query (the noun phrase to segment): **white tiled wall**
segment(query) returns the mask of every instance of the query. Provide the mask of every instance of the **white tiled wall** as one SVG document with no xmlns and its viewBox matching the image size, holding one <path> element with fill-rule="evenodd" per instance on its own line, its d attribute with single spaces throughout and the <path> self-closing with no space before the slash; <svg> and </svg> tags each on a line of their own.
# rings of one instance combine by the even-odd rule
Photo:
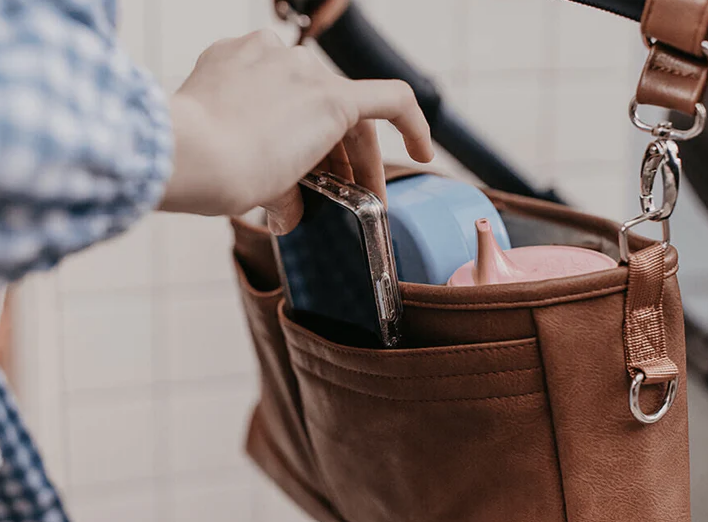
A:
<svg viewBox="0 0 708 522">
<path fill-rule="evenodd" d="M 229 263 L 230 233 L 225 220 L 156 214 L 120 238 L 69 259 L 57 273 L 28 278 L 19 295 L 18 348 L 20 359 L 20 398 L 52 471 L 77 522 L 292 521 L 305 519 L 251 467 L 242 454 L 243 434 L 257 387 L 255 365 Z M 639 43 L 637 27 L 618 18 L 556 0 L 367 0 L 363 6 L 401 49 L 436 78 L 448 101 L 460 110 L 487 140 L 541 186 L 552 184 L 575 203 L 613 217 L 627 216 L 625 187 L 635 180 L 629 149 L 631 130 L 624 111 L 640 66 L 635 56 Z M 123 0 L 121 37 L 137 60 L 152 69 L 167 90 L 178 86 L 203 48 L 217 38 L 238 35 L 265 25 L 276 26 L 285 39 L 293 34 L 273 20 L 270 0 Z M 388 158 L 402 157 L 401 139 L 382 124 L 382 141 Z M 436 161 L 444 169 L 462 170 L 442 152 Z"/>
</svg>

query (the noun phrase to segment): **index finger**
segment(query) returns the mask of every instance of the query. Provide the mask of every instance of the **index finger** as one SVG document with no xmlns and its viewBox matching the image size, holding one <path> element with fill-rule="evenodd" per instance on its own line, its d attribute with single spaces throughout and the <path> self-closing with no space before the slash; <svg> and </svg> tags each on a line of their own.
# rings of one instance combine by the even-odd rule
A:
<svg viewBox="0 0 708 522">
<path fill-rule="evenodd" d="M 402 135 L 408 152 L 411 158 L 417 161 L 426 163 L 432 160 L 434 156 L 434 151 L 428 123 L 416 99 L 413 91 L 407 83 L 399 80 L 359 80 L 346 82 L 345 95 L 349 101 L 357 107 L 358 120 L 371 119 L 385 119 L 390 121 L 399 131 Z"/>
</svg>

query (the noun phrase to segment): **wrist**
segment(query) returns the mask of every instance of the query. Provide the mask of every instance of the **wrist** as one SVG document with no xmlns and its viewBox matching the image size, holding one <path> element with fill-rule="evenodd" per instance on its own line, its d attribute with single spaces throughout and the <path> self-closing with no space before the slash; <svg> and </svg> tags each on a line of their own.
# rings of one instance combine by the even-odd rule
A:
<svg viewBox="0 0 708 522">
<path fill-rule="evenodd" d="M 200 104 L 190 96 L 178 93 L 171 95 L 170 108 L 174 141 L 173 174 L 168 183 L 159 209 L 172 212 L 180 212 L 207 215 L 230 215 L 242 212 L 238 204 L 232 200 L 232 189 L 229 177 L 218 164 L 218 148 L 217 139 L 212 139 L 213 128 L 207 115 Z"/>
</svg>

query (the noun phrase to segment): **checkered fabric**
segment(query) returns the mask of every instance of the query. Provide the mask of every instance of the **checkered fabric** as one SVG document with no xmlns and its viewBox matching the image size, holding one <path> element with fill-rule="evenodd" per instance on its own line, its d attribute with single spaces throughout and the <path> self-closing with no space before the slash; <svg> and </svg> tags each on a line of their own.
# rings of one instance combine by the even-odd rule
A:
<svg viewBox="0 0 708 522">
<path fill-rule="evenodd" d="M 0 469 L 0 522 L 64 522 L 68 520 L 59 496 L 47 477 L 41 458 L 20 417 L 14 398 L 8 388 L 4 375 L 0 371 L 0 449 L 3 457 Z"/>
<path fill-rule="evenodd" d="M 0 0 L 0 285 L 19 278 L 30 270 L 52 268 L 63 256 L 121 232 L 158 203 L 171 170 L 172 140 L 168 108 L 164 95 L 151 76 L 135 66 L 115 42 L 115 0 Z M 23 423 L 4 377 L 0 374 L 0 450 L 4 461 L 0 467 L 0 522 L 60 522 L 68 520 L 59 497 L 47 477 L 41 459 Z"/>
<path fill-rule="evenodd" d="M 116 46 L 113 22 L 115 16 L 113 0 L 0 0 L 0 279 L 15 280 L 31 270 L 50 268 L 66 255 L 121 232 L 157 204 L 163 192 L 165 182 L 171 172 L 172 140 L 168 107 L 163 93 L 152 77 L 133 64 L 127 54 Z"/>
</svg>

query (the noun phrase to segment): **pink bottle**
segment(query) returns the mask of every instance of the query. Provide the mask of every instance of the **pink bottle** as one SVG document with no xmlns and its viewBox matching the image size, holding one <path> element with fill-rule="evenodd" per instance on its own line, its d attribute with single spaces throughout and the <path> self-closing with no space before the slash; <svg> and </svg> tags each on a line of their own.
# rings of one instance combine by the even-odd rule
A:
<svg viewBox="0 0 708 522">
<path fill-rule="evenodd" d="M 489 221 L 485 219 L 480 219 L 475 222 L 477 233 L 477 260 L 468 262 L 458 269 L 448 281 L 448 286 L 477 286 L 491 284 L 536 281 L 583 274 L 618 267 L 617 262 L 605 254 L 579 247 L 550 245 L 513 248 L 503 252 L 495 239 Z"/>
</svg>

